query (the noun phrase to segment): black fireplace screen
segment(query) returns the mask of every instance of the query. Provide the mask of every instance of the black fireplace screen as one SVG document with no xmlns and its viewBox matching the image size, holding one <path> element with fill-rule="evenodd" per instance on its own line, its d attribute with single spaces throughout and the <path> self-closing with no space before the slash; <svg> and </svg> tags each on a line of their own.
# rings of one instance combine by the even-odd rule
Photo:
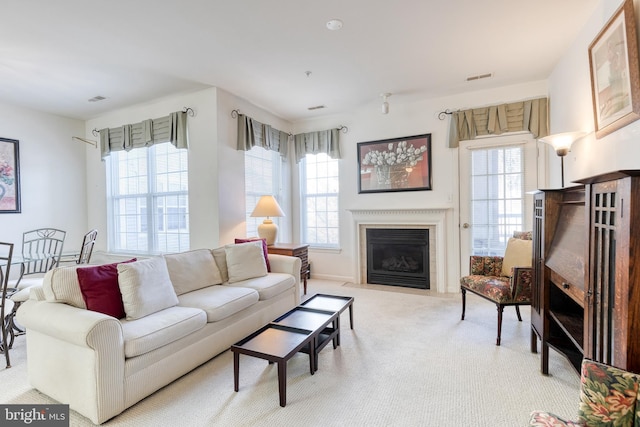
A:
<svg viewBox="0 0 640 427">
<path fill-rule="evenodd" d="M 366 230 L 367 262 L 367 283 L 412 287 L 426 289 L 430 289 L 429 276 L 429 229 L 378 229 L 371 228 Z"/>
</svg>

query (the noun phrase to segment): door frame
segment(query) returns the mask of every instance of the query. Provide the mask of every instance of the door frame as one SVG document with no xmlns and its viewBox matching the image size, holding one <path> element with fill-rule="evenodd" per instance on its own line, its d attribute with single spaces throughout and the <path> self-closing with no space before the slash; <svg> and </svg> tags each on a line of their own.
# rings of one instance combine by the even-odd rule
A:
<svg viewBox="0 0 640 427">
<path fill-rule="evenodd" d="M 458 217 L 459 260 L 461 277 L 469 274 L 469 258 L 471 254 L 470 236 L 463 224 L 471 224 L 470 217 L 469 201 L 467 196 L 469 187 L 468 158 L 467 153 L 474 149 L 480 149 L 523 144 L 525 148 L 525 157 L 533 155 L 535 164 L 534 171 L 535 176 L 530 179 L 530 184 L 525 183 L 525 226 L 527 230 L 532 229 L 533 203 L 532 192 L 540 188 L 545 188 L 548 178 L 548 172 L 546 167 L 547 149 L 546 144 L 538 142 L 529 132 L 518 132 L 499 136 L 483 137 L 472 140 L 460 141 L 458 149 Z"/>
</svg>

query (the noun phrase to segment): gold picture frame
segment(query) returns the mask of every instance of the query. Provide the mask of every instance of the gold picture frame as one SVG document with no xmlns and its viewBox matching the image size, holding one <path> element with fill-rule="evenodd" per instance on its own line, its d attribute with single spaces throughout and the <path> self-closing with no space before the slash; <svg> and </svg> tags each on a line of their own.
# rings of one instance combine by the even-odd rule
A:
<svg viewBox="0 0 640 427">
<path fill-rule="evenodd" d="M 639 119 L 640 115 L 640 76 L 633 0 L 625 0 L 589 46 L 589 58 L 595 130 L 596 138 L 601 138 Z"/>
</svg>

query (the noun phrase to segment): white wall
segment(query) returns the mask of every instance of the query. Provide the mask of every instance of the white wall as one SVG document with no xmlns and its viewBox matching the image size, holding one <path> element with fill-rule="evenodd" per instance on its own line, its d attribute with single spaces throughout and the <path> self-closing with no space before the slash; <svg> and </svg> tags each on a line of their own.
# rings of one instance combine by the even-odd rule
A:
<svg viewBox="0 0 640 427">
<path fill-rule="evenodd" d="M 73 136 L 84 137 L 84 122 L 10 105 L 0 104 L 0 137 L 19 140 L 21 203 L 21 213 L 8 213 L 0 214 L 0 240 L 14 243 L 19 254 L 23 232 L 43 227 L 59 228 L 67 232 L 64 251 L 78 250 L 87 229 L 86 180 L 84 165 L 85 151 L 95 150 L 85 143 L 72 140 Z"/>
<path fill-rule="evenodd" d="M 214 248 L 219 241 L 218 214 L 218 198 L 217 143 L 216 139 L 217 123 L 216 89 L 208 89 L 202 91 L 164 98 L 152 102 L 114 111 L 86 122 L 86 130 L 87 138 L 93 137 L 91 133 L 92 129 L 110 128 L 165 116 L 174 111 L 182 111 L 184 107 L 191 107 L 195 113 L 194 117 L 187 117 L 189 136 L 189 188 L 190 240 L 191 248 Z M 107 220 L 105 162 L 101 161 L 100 150 L 94 150 L 87 153 L 86 168 L 90 189 L 87 200 L 89 224 L 103 231 L 104 238 L 96 242 L 96 250 L 107 251 Z"/>
<path fill-rule="evenodd" d="M 550 124 L 552 133 L 584 130 L 591 133 L 574 144 L 571 151 L 565 158 L 565 185 L 569 185 L 570 181 L 617 170 L 640 168 L 640 121 L 635 122 L 611 134 L 599 139 L 595 139 L 588 52 L 589 45 L 611 17 L 620 4 L 621 0 L 602 0 L 594 13 L 571 46 L 554 69 L 549 79 L 550 109 Z M 553 187 L 560 187 L 560 166 L 558 157 L 549 149 L 551 181 Z M 639 21 L 639 1 L 635 0 L 636 21 Z"/>
<path fill-rule="evenodd" d="M 438 113 L 446 109 L 454 110 L 472 108 L 547 96 L 547 82 L 542 81 L 521 85 L 504 87 L 492 90 L 472 91 L 462 94 L 443 98 L 418 100 L 405 98 L 401 95 L 390 97 L 390 111 L 388 115 L 381 115 L 379 99 L 347 116 L 333 116 L 294 124 L 294 133 L 325 129 L 345 125 L 349 128 L 349 132 L 340 136 L 342 154 L 343 158 L 340 163 L 340 218 L 341 224 L 340 237 L 341 251 L 310 251 L 309 259 L 313 264 L 312 274 L 316 277 L 353 281 L 357 279 L 357 243 L 355 237 L 354 223 L 349 209 L 403 209 L 412 208 L 421 209 L 450 208 L 450 213 L 447 219 L 446 289 L 450 292 L 457 292 L 459 288 L 460 267 L 459 250 L 458 150 L 448 148 L 449 115 L 445 120 L 438 120 Z M 389 193 L 376 193 L 358 194 L 357 143 L 369 141 L 416 135 L 430 133 L 432 137 L 433 190 Z M 299 218 L 295 218 L 294 237 L 299 238 Z M 294 195 L 299 193 L 294 185 Z M 297 184 L 297 175 L 293 181 Z"/>
<path fill-rule="evenodd" d="M 288 123 L 238 97 L 216 88 L 165 98 L 114 111 L 86 122 L 87 139 L 92 137 L 91 130 L 109 128 L 164 116 L 174 111 L 179 111 L 187 106 L 195 111 L 194 117 L 188 117 L 189 144 L 189 199 L 191 248 L 213 248 L 223 244 L 232 243 L 235 237 L 246 237 L 244 185 L 244 152 L 236 150 L 237 120 L 231 117 L 231 110 L 238 109 L 249 116 L 285 131 L 290 127 Z M 107 251 L 106 233 L 107 221 L 105 163 L 101 161 L 99 149 L 87 153 L 87 175 L 91 190 L 87 199 L 89 223 L 105 231 L 105 238 L 99 241 L 95 250 Z M 284 236 L 290 235 L 290 225 L 285 225 Z"/>
<path fill-rule="evenodd" d="M 285 132 L 290 132 L 291 124 L 258 107 L 243 99 L 218 88 L 218 132 L 217 136 L 219 161 L 218 161 L 220 204 L 220 245 L 232 243 L 236 237 L 246 237 L 245 208 L 244 159 L 244 151 L 237 151 L 237 119 L 231 116 L 232 110 L 238 110 L 247 116 Z M 280 218 L 278 237 L 279 241 L 290 241 L 292 227 L 291 216 Z M 280 190 L 283 197 L 281 208 L 286 212 L 291 211 L 291 187 L 289 181 L 285 179 L 284 188 Z M 291 168 L 291 162 L 283 164 L 283 172 L 288 178 Z M 291 148 L 290 157 L 294 154 Z"/>
</svg>

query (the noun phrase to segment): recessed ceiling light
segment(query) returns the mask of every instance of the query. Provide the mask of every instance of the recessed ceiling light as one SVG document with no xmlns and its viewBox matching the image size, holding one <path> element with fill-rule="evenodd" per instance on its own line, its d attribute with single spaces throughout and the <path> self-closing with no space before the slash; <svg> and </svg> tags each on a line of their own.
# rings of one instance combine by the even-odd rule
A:
<svg viewBox="0 0 640 427">
<path fill-rule="evenodd" d="M 343 21 L 339 19 L 331 19 L 326 23 L 326 27 L 330 30 L 334 31 L 339 30 L 343 27 Z"/>
</svg>

